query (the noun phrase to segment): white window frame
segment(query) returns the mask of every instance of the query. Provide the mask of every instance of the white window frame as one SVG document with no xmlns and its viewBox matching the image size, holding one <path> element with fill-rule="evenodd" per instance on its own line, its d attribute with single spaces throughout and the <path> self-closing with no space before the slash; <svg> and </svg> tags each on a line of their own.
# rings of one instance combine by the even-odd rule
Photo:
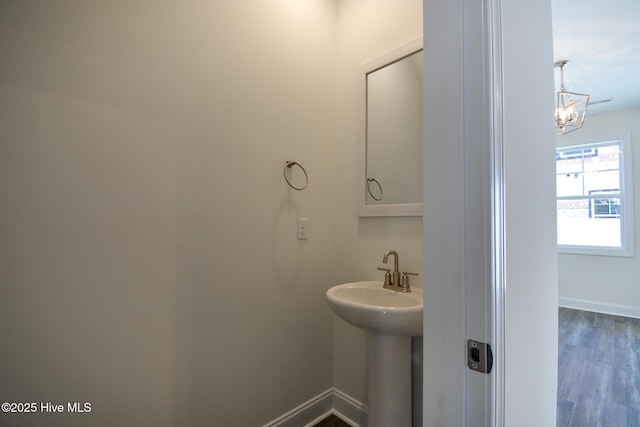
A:
<svg viewBox="0 0 640 427">
<path fill-rule="evenodd" d="M 608 145 L 614 142 L 620 142 L 621 151 L 620 174 L 621 172 L 620 193 L 621 241 L 621 247 L 610 247 L 579 245 L 562 245 L 558 244 L 558 252 L 568 254 L 611 256 L 631 257 L 635 256 L 634 240 L 635 242 L 634 227 L 633 172 L 632 167 L 633 156 L 632 154 L 631 133 L 593 140 L 578 144 L 573 143 L 569 144 L 557 143 L 557 151 L 566 151 L 576 149 L 585 149 Z"/>
</svg>

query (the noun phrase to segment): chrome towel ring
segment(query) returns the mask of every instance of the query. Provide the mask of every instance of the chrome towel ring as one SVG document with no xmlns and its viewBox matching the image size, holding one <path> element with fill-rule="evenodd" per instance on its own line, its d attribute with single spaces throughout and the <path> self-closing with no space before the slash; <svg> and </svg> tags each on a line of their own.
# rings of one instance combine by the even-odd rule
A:
<svg viewBox="0 0 640 427">
<path fill-rule="evenodd" d="M 368 192 L 373 199 L 377 201 L 381 201 L 383 197 L 383 191 L 381 185 L 377 179 L 373 178 L 367 178 L 367 184 L 366 182 L 367 190 Z M 376 184 L 378 186 L 380 195 L 377 197 L 372 193 L 370 185 L 372 182 Z"/>
<path fill-rule="evenodd" d="M 283 175 L 285 180 L 290 187 L 296 190 L 303 190 L 307 188 L 308 184 L 308 175 L 306 171 L 298 162 L 294 161 L 288 161 L 290 160 L 286 161 L 283 170 Z M 303 186 L 299 187 L 294 186 L 290 181 L 286 174 L 287 169 L 291 169 L 293 166 L 297 166 L 301 169 L 304 174 L 305 178 L 305 182 Z"/>
</svg>

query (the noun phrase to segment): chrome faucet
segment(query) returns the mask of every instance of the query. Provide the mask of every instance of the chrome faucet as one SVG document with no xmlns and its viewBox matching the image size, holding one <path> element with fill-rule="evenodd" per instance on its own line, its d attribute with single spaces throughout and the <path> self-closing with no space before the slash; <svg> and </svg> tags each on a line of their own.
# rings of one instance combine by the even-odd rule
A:
<svg viewBox="0 0 640 427">
<path fill-rule="evenodd" d="M 394 255 L 395 259 L 393 272 L 391 274 L 391 286 L 396 287 L 400 285 L 399 259 L 399 256 L 396 250 L 390 250 L 384 253 L 383 259 L 383 263 L 387 263 L 389 255 Z"/>
<path fill-rule="evenodd" d="M 396 250 L 388 250 L 383 257 L 383 263 L 387 264 L 389 255 L 395 256 L 393 272 L 391 272 L 391 269 L 378 267 L 378 270 L 385 271 L 385 278 L 383 286 L 384 288 L 396 291 L 405 292 L 411 292 L 410 288 L 408 275 L 419 275 L 416 273 L 403 272 L 401 276 L 399 269 L 399 256 Z"/>
</svg>

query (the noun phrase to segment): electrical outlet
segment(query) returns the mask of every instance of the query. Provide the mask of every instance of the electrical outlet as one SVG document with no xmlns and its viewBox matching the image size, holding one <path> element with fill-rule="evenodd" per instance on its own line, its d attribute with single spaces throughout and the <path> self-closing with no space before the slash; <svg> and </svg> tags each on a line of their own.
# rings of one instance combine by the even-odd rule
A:
<svg viewBox="0 0 640 427">
<path fill-rule="evenodd" d="M 304 240 L 308 239 L 308 218 L 298 218 L 297 223 L 297 239 L 300 240 Z"/>
</svg>

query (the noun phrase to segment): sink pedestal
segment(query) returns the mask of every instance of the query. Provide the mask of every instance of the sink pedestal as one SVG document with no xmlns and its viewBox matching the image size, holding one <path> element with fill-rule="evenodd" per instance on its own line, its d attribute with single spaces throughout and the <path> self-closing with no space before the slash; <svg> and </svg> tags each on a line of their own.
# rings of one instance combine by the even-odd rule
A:
<svg viewBox="0 0 640 427">
<path fill-rule="evenodd" d="M 399 292 L 383 288 L 382 281 L 365 281 L 338 285 L 329 289 L 326 294 L 328 302 L 335 314 L 352 325 L 365 331 L 367 347 L 368 413 L 368 427 L 412 427 L 411 341 L 413 336 L 422 336 L 423 328 L 423 291 L 414 288 L 410 293 Z"/>
<path fill-rule="evenodd" d="M 367 359 L 368 399 L 368 427 L 412 427 L 411 367 L 411 336 L 387 335 L 366 331 Z"/>
</svg>

